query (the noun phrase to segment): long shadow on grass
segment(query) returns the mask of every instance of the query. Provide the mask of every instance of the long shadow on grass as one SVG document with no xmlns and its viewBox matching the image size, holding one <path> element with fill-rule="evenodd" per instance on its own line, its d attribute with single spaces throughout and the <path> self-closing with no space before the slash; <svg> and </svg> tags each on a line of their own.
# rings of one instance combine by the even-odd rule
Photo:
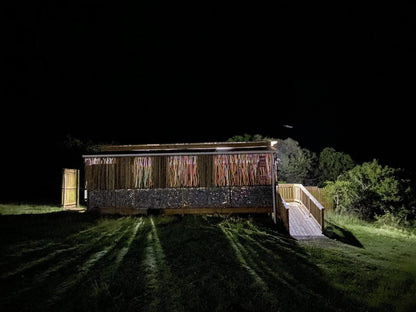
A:
<svg viewBox="0 0 416 312">
<path fill-rule="evenodd" d="M 198 216 L 164 216 L 137 218 L 102 218 L 71 213 L 0 218 L 1 247 L 12 251 L 16 243 L 36 250 L 15 257 L 20 264 L 6 264 L 7 256 L 0 254 L 0 263 L 11 269 L 49 255 L 54 246 L 76 248 L 68 252 L 62 253 L 50 259 L 4 279 L 0 299 L 0 310 L 58 310 L 65 311 L 77 310 L 100 311 L 214 311 L 303 311 L 360 310 L 359 306 L 329 286 L 318 267 L 309 261 L 306 253 L 296 242 L 267 219 L 257 218 L 253 220 Z M 53 245 L 44 249 L 36 240 Z M 18 294 L 23 288 L 28 290 Z"/>
<path fill-rule="evenodd" d="M 341 242 L 350 245 L 361 248 L 365 248 L 364 247 L 361 243 L 351 232 L 328 221 L 326 221 L 325 230 L 325 235 L 330 238 Z"/>
<path fill-rule="evenodd" d="M 133 222 L 131 230 L 124 241 L 120 244 L 100 262 L 96 266 L 86 279 L 77 295 L 78 303 L 72 306 L 76 309 L 82 306 L 83 310 L 94 311 L 142 311 L 151 310 L 150 302 L 152 302 L 152 287 L 150 279 L 152 274 L 147 261 L 149 255 L 149 249 L 153 248 L 152 235 L 152 224 L 150 218 L 132 217 Z"/>
<path fill-rule="evenodd" d="M 40 282 L 37 277 L 46 276 L 46 272 L 50 271 L 57 265 L 70 258 L 76 248 L 76 244 L 70 244 L 68 237 L 95 225 L 97 220 L 95 216 L 70 212 L 30 215 L 0 216 L 0 272 L 0 310 L 5 311 L 10 310 L 37 310 L 33 302 L 42 299 L 42 293 L 37 292 L 42 285 L 47 285 L 50 280 Z"/>
<path fill-rule="evenodd" d="M 88 215 L 72 215 L 63 214 L 51 216 L 25 216 L 11 219 L 16 227 L 9 235 L 14 235 L 21 246 L 31 246 L 37 239 L 48 244 L 47 248 L 35 245 L 36 252 L 27 252 L 15 258 L 15 266 L 22 269 L 18 270 L 19 274 L 11 274 L 0 279 L 1 292 L 0 301 L 0 311 L 15 310 L 47 311 L 52 310 L 68 311 L 75 310 L 106 310 L 97 308 L 98 302 L 96 294 L 103 294 L 101 287 L 94 287 L 97 281 L 110 284 L 111 280 L 108 276 L 108 269 L 116 271 L 129 246 L 136 235 L 140 219 L 120 218 L 99 218 Z M 68 252 L 64 249 L 58 256 L 57 252 L 63 246 L 69 247 Z M 34 235 L 24 240 L 28 232 Z M 7 259 L 7 255 L 1 255 L 0 263 L 3 259 Z"/>
<path fill-rule="evenodd" d="M 360 310 L 360 306 L 345 297 L 338 291 L 329 286 L 318 267 L 309 261 L 306 253 L 291 237 L 278 231 L 275 225 L 262 219 L 252 221 L 241 219 L 230 219 L 218 217 L 190 216 L 179 217 L 171 218 L 172 222 L 162 222 L 162 217 L 156 221 L 158 236 L 164 255 L 164 265 L 169 268 L 169 275 L 159 277 L 158 291 L 153 294 L 160 297 L 158 310 L 176 310 L 229 311 L 307 311 Z M 175 308 L 171 305 L 175 301 Z"/>
<path fill-rule="evenodd" d="M 10 243 L 17 244 L 21 241 L 35 240 L 55 238 L 57 239 L 64 238 L 85 228 L 95 223 L 99 218 L 99 216 L 86 213 L 81 214 L 81 213 L 70 211 L 64 211 L 62 212 L 55 212 L 42 214 L 12 215 L 0 215 L 0 242 L 1 246 L 5 246 Z"/>
</svg>

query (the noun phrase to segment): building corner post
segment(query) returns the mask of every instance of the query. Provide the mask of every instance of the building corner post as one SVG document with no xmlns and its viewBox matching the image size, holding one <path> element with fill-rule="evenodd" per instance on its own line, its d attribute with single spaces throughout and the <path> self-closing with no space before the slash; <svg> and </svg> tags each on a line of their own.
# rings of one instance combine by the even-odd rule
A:
<svg viewBox="0 0 416 312">
<path fill-rule="evenodd" d="M 273 212 L 273 220 L 275 224 L 277 221 L 276 201 L 276 190 L 275 171 L 275 152 L 271 153 L 271 174 L 272 194 Z"/>
</svg>

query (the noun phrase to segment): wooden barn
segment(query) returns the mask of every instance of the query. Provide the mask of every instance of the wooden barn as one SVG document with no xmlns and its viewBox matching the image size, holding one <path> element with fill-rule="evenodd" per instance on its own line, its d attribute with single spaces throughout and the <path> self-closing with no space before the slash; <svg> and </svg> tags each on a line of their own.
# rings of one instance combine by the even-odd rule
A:
<svg viewBox="0 0 416 312">
<path fill-rule="evenodd" d="M 100 152 L 94 155 L 84 155 L 85 167 L 85 185 L 88 195 L 88 209 L 97 209 L 104 213 L 137 214 L 146 213 L 150 210 L 156 210 L 168 214 L 203 213 L 270 213 L 276 211 L 276 192 L 277 170 L 275 141 L 259 141 L 257 142 L 233 142 L 166 144 L 132 145 L 108 145 L 100 146 Z"/>
</svg>

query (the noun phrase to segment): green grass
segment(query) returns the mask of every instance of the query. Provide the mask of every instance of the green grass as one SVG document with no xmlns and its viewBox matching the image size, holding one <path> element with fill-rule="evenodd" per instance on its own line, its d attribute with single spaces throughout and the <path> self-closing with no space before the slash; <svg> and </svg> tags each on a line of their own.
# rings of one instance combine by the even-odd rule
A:
<svg viewBox="0 0 416 312">
<path fill-rule="evenodd" d="M 62 207 L 61 207 L 46 205 L 15 204 L 0 204 L 0 215 L 7 215 L 28 214 L 33 214 L 46 213 L 62 211 Z"/>
<path fill-rule="evenodd" d="M 334 287 L 341 290 L 350 297 L 356 298 L 370 308 L 383 311 L 416 311 L 416 236 L 413 228 L 409 229 L 380 226 L 375 223 L 371 224 L 353 217 L 331 214 L 327 214 L 326 219 L 327 223 L 326 230 L 330 236 L 343 242 L 339 243 L 333 241 L 327 242 L 312 241 L 300 243 L 308 252 L 312 258 L 325 273 L 328 279 Z"/>
<path fill-rule="evenodd" d="M 0 311 L 258 311 L 413 311 L 416 306 L 414 295 L 416 291 L 416 236 L 410 232 L 376 227 L 360 221 L 336 216 L 328 216 L 327 232 L 333 239 L 298 241 L 292 239 L 266 217 L 246 218 L 229 218 L 213 216 L 98 217 L 90 213 L 65 212 L 56 213 L 0 216 Z"/>
</svg>

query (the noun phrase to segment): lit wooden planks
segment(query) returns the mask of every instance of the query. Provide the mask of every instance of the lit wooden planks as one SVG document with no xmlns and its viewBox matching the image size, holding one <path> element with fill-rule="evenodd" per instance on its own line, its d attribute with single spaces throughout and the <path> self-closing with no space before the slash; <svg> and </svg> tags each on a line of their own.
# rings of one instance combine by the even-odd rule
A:
<svg viewBox="0 0 416 312">
<path fill-rule="evenodd" d="M 290 236 L 297 238 L 302 238 L 324 236 L 322 232 L 318 223 L 305 207 L 299 203 L 291 202 L 286 204 L 289 208 L 289 216 L 290 216 L 289 220 Z"/>
</svg>

